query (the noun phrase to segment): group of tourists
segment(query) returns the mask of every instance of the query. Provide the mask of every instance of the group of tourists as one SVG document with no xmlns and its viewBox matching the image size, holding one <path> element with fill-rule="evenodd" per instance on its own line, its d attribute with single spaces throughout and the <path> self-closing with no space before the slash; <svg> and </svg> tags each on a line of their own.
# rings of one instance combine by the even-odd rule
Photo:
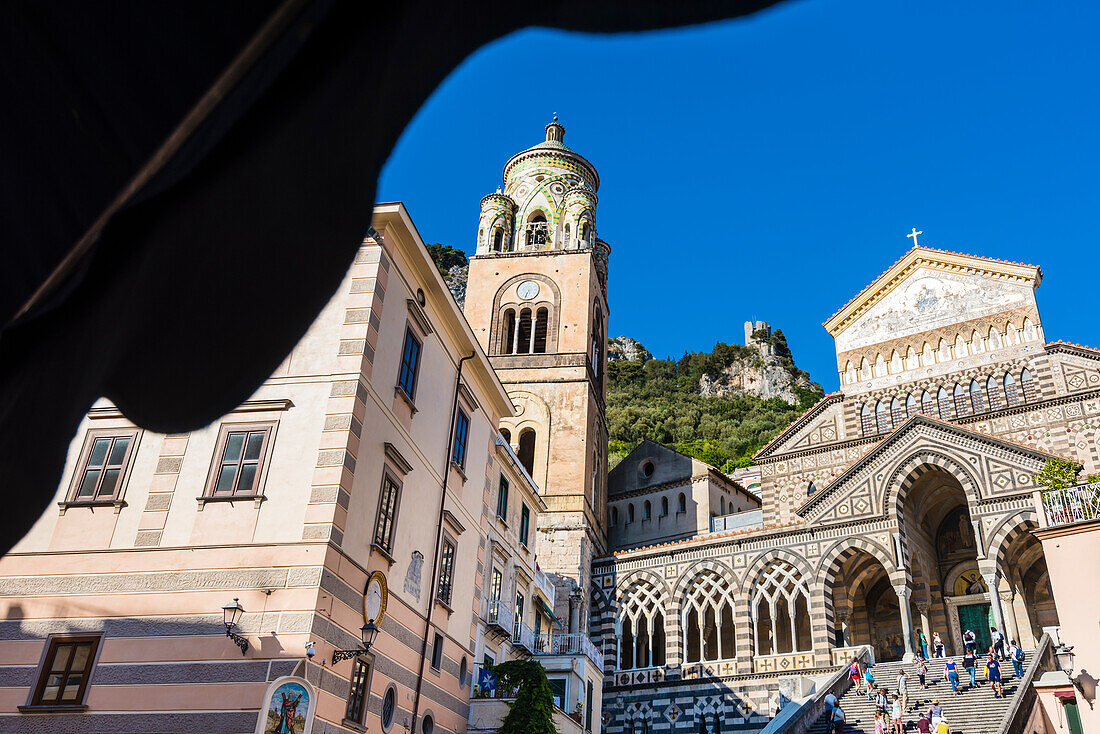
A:
<svg viewBox="0 0 1100 734">
<path fill-rule="evenodd" d="M 856 691 L 866 696 L 876 706 L 874 734 L 903 734 L 903 716 L 909 705 L 909 687 L 912 677 L 906 669 L 899 670 L 896 681 L 896 693 L 889 695 L 885 687 L 877 684 L 870 667 L 863 668 L 854 660 L 849 669 L 848 674 Z M 1015 677 L 1023 677 L 1024 652 L 1014 639 L 1006 648 L 1005 635 L 992 627 L 992 643 L 982 664 L 995 698 L 1004 698 L 1000 663 L 1011 660 Z M 969 680 L 968 690 L 978 685 L 977 676 L 978 660 L 976 635 L 969 628 L 963 635 L 964 653 L 957 661 L 944 655 L 944 643 L 937 632 L 933 637 L 933 648 L 936 658 L 944 658 L 942 678 L 949 681 L 954 695 L 961 695 L 959 666 L 966 670 Z M 921 734 L 951 734 L 940 700 L 934 699 L 928 711 L 922 713 L 915 726 Z M 825 698 L 827 734 L 839 733 L 846 717 L 835 695 L 828 693 Z M 928 688 L 929 660 L 927 656 L 927 644 L 922 631 L 918 639 L 920 649 L 913 660 L 915 674 L 922 688 Z"/>
</svg>

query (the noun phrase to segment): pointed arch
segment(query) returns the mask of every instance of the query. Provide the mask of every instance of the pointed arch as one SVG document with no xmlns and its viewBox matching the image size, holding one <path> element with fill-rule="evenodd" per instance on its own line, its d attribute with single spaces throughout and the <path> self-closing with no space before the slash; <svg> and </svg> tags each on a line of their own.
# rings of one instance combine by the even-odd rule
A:
<svg viewBox="0 0 1100 734">
<path fill-rule="evenodd" d="M 684 650 L 683 659 L 685 663 L 730 659 L 735 657 L 736 630 L 734 621 L 736 604 L 729 578 L 710 569 L 702 569 L 692 577 L 687 590 L 681 601 L 681 628 L 684 633 Z"/>
<path fill-rule="evenodd" d="M 983 338 L 976 329 L 972 333 L 970 343 L 970 353 L 973 354 L 981 353 L 985 351 L 985 344 Z"/>
<path fill-rule="evenodd" d="M 956 417 L 964 417 L 972 414 L 972 405 L 970 401 L 969 395 L 960 384 L 956 383 L 953 388 L 953 398 Z"/>
<path fill-rule="evenodd" d="M 876 424 L 878 433 L 885 433 L 891 430 L 890 421 L 890 411 L 889 404 L 884 400 L 879 400 L 876 409 Z"/>
<path fill-rule="evenodd" d="M 921 412 L 926 415 L 939 418 L 939 412 L 936 398 L 926 388 L 921 395 Z"/>
<path fill-rule="evenodd" d="M 1003 341 L 1000 333 L 995 326 L 990 326 L 987 336 L 988 350 L 993 351 L 1003 347 Z"/>
<path fill-rule="evenodd" d="M 1039 401 L 1039 394 L 1037 385 L 1029 370 L 1026 367 L 1021 370 L 1020 384 L 1023 397 L 1025 403 L 1032 403 Z"/>
<path fill-rule="evenodd" d="M 984 413 L 986 410 L 986 402 L 982 384 L 978 379 L 972 379 L 969 388 L 970 398 L 974 414 Z"/>
<path fill-rule="evenodd" d="M 663 666 L 664 656 L 664 614 L 667 589 L 663 582 L 656 582 L 649 573 L 640 573 L 625 581 L 617 613 L 617 626 L 619 645 L 617 661 L 620 671 L 654 666 L 654 654 L 658 654 Z"/>
<path fill-rule="evenodd" d="M 986 391 L 990 410 L 996 411 L 1001 409 L 1005 406 L 1004 393 L 1001 384 L 991 375 L 986 382 Z"/>
<path fill-rule="evenodd" d="M 750 609 L 754 630 L 755 651 L 759 655 L 778 654 L 812 650 L 812 632 L 809 613 L 810 599 L 810 590 L 805 576 L 796 565 L 782 558 L 776 558 L 765 566 L 756 577 L 750 600 Z"/>
<path fill-rule="evenodd" d="M 952 400 L 950 395 L 944 386 L 940 386 L 937 395 L 938 410 L 939 416 L 942 420 L 949 420 L 953 417 L 952 408 Z"/>
<path fill-rule="evenodd" d="M 1020 405 L 1020 396 L 1016 382 L 1011 373 L 1006 372 L 1003 378 L 1003 385 L 1006 401 L 1006 406 L 1010 408 Z"/>
<path fill-rule="evenodd" d="M 968 353 L 966 343 L 961 334 L 956 334 L 954 342 L 954 346 L 953 357 L 956 359 L 967 356 Z"/>
<path fill-rule="evenodd" d="M 970 507 L 976 507 L 982 498 L 979 484 L 969 468 L 963 463 L 939 451 L 921 449 L 895 462 L 892 469 L 885 473 L 891 478 L 885 483 L 884 509 L 902 526 L 903 516 L 902 507 L 911 487 L 926 473 L 938 469 L 952 475 L 960 485 Z"/>
<path fill-rule="evenodd" d="M 870 436 L 876 433 L 874 416 L 871 407 L 871 403 L 865 403 L 861 405 L 860 414 L 862 436 Z"/>
<path fill-rule="evenodd" d="M 907 417 L 911 417 L 920 413 L 921 412 L 919 403 L 915 392 L 907 395 L 906 398 L 905 412 Z"/>
<path fill-rule="evenodd" d="M 906 417 L 904 406 L 896 395 L 891 401 L 890 407 L 892 427 L 899 427 L 904 421 Z"/>
</svg>

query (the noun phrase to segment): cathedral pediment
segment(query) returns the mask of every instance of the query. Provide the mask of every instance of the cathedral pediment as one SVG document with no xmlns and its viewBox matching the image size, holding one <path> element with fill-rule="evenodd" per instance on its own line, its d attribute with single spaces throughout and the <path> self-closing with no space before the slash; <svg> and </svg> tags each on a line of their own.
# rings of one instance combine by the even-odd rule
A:
<svg viewBox="0 0 1100 734">
<path fill-rule="evenodd" d="M 1006 311 L 1034 308 L 1034 290 L 1042 279 L 1039 267 L 924 248 L 913 248 L 823 324 L 835 339 L 838 354 L 886 341 L 893 340 Z"/>
<path fill-rule="evenodd" d="M 797 509 L 797 514 L 814 524 L 889 516 L 889 496 L 905 478 L 905 469 L 915 460 L 953 465 L 978 499 L 985 500 L 1019 495 L 1033 491 L 1032 475 L 1040 470 L 1052 458 L 1062 458 L 1041 450 L 919 415 L 909 419 L 834 481 Z"/>
<path fill-rule="evenodd" d="M 842 395 L 838 392 L 826 396 L 795 420 L 775 438 L 771 441 L 753 457 L 758 460 L 773 455 L 835 442 L 843 439 Z"/>
</svg>

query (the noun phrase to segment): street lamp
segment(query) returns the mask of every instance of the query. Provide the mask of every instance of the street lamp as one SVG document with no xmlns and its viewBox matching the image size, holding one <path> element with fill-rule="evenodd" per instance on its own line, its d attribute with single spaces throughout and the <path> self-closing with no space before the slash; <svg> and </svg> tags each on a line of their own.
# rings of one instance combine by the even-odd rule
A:
<svg viewBox="0 0 1100 734">
<path fill-rule="evenodd" d="M 232 603 L 223 606 L 223 621 L 226 631 L 226 635 L 241 649 L 242 655 L 246 654 L 249 647 L 249 643 L 247 639 L 240 635 L 233 632 L 232 629 L 236 627 L 245 610 L 239 603 L 238 598 L 234 598 Z"/>
<path fill-rule="evenodd" d="M 379 631 L 373 620 L 368 620 L 361 628 L 362 647 L 348 650 L 334 650 L 331 659 L 333 665 L 344 660 L 350 660 L 362 654 L 368 653 Z"/>
<path fill-rule="evenodd" d="M 1069 678 L 1073 681 L 1073 665 L 1075 657 L 1072 646 L 1060 643 L 1054 651 L 1060 670 L 1064 671 Z"/>
</svg>

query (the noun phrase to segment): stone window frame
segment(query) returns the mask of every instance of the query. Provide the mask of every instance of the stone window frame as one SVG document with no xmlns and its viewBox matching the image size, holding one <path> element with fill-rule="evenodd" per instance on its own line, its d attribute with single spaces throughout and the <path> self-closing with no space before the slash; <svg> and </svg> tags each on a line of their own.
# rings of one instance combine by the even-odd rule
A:
<svg viewBox="0 0 1100 734">
<path fill-rule="evenodd" d="M 22 711 L 28 710 L 39 711 L 64 711 L 68 710 L 81 711 L 88 709 L 85 702 L 102 647 L 103 634 L 59 634 L 48 636 L 38 668 L 38 674 L 35 684 L 29 691 L 27 705 L 18 707 Z M 57 701 L 46 702 L 42 699 L 57 652 L 58 647 L 67 644 L 90 644 L 92 647 L 82 671 L 83 678 L 74 703 L 61 703 Z M 66 667 L 65 674 L 67 678 L 73 671 Z M 59 695 L 64 689 L 63 685 L 59 689 Z"/>
<path fill-rule="evenodd" d="M 424 334 L 416 329 L 411 322 L 407 320 L 405 332 L 399 356 L 397 380 L 395 386 L 395 391 L 409 406 L 411 410 L 416 411 L 415 401 L 423 359 L 424 346 L 426 339 Z M 408 380 L 404 380 L 407 366 L 406 359 L 407 346 L 410 340 L 417 344 L 417 349 L 413 364 L 410 370 L 411 374 Z"/>
<path fill-rule="evenodd" d="M 401 498 L 403 491 L 403 483 L 397 474 L 387 465 L 383 465 L 379 497 L 374 530 L 372 534 L 372 548 L 379 551 L 392 562 L 392 554 L 400 510 Z M 384 542 L 387 538 L 379 538 L 383 516 L 383 504 L 388 496 L 387 485 L 393 485 L 393 507 L 390 516 L 388 539 L 388 544 Z"/>
<path fill-rule="evenodd" d="M 374 656 L 367 654 L 362 654 L 353 659 L 352 672 L 349 681 L 349 691 L 346 701 L 345 711 L 342 723 L 358 730 L 364 730 L 365 720 L 369 702 L 372 678 L 374 670 Z M 356 690 L 356 679 L 360 665 L 367 670 L 359 679 L 358 694 Z M 353 703 L 356 708 L 352 710 Z"/>
<path fill-rule="evenodd" d="M 264 491 L 271 462 L 271 457 L 279 422 L 274 421 L 225 421 L 219 427 L 219 432 L 211 458 L 202 495 L 198 499 L 200 512 L 207 502 L 229 502 L 253 500 L 258 507 L 266 498 Z M 233 433 L 250 433 L 263 431 L 265 435 L 261 447 L 252 491 L 248 493 L 239 493 L 235 491 L 227 494 L 213 494 L 224 463 L 222 459 L 229 436 Z M 244 451 L 247 446 L 242 446 L 242 456 L 240 461 L 236 462 L 239 468 L 243 462 Z M 239 470 L 233 485 L 239 481 Z"/>
<path fill-rule="evenodd" d="M 458 557 L 458 541 L 444 530 L 438 561 L 440 571 L 437 588 L 435 590 L 435 600 L 448 610 L 452 609 L 454 582 L 454 575 Z M 450 560 L 449 564 L 445 562 L 448 545 L 451 550 Z"/>
<path fill-rule="evenodd" d="M 58 503 L 61 508 L 81 506 L 91 507 L 115 505 L 116 512 L 126 505 L 123 497 L 132 469 L 137 449 L 143 432 L 136 427 L 132 428 L 100 429 L 89 430 L 85 435 L 85 439 L 64 501 Z M 113 439 L 129 437 L 130 441 L 122 461 L 118 478 L 111 496 L 94 496 L 89 499 L 78 499 L 77 495 L 84 476 L 89 469 L 88 464 L 92 449 L 98 439 L 108 438 L 112 439 L 112 443 L 108 448 L 108 454 L 105 458 L 103 468 L 107 469 L 110 450 L 113 446 Z M 102 474 L 96 486 L 101 486 Z"/>
</svg>

